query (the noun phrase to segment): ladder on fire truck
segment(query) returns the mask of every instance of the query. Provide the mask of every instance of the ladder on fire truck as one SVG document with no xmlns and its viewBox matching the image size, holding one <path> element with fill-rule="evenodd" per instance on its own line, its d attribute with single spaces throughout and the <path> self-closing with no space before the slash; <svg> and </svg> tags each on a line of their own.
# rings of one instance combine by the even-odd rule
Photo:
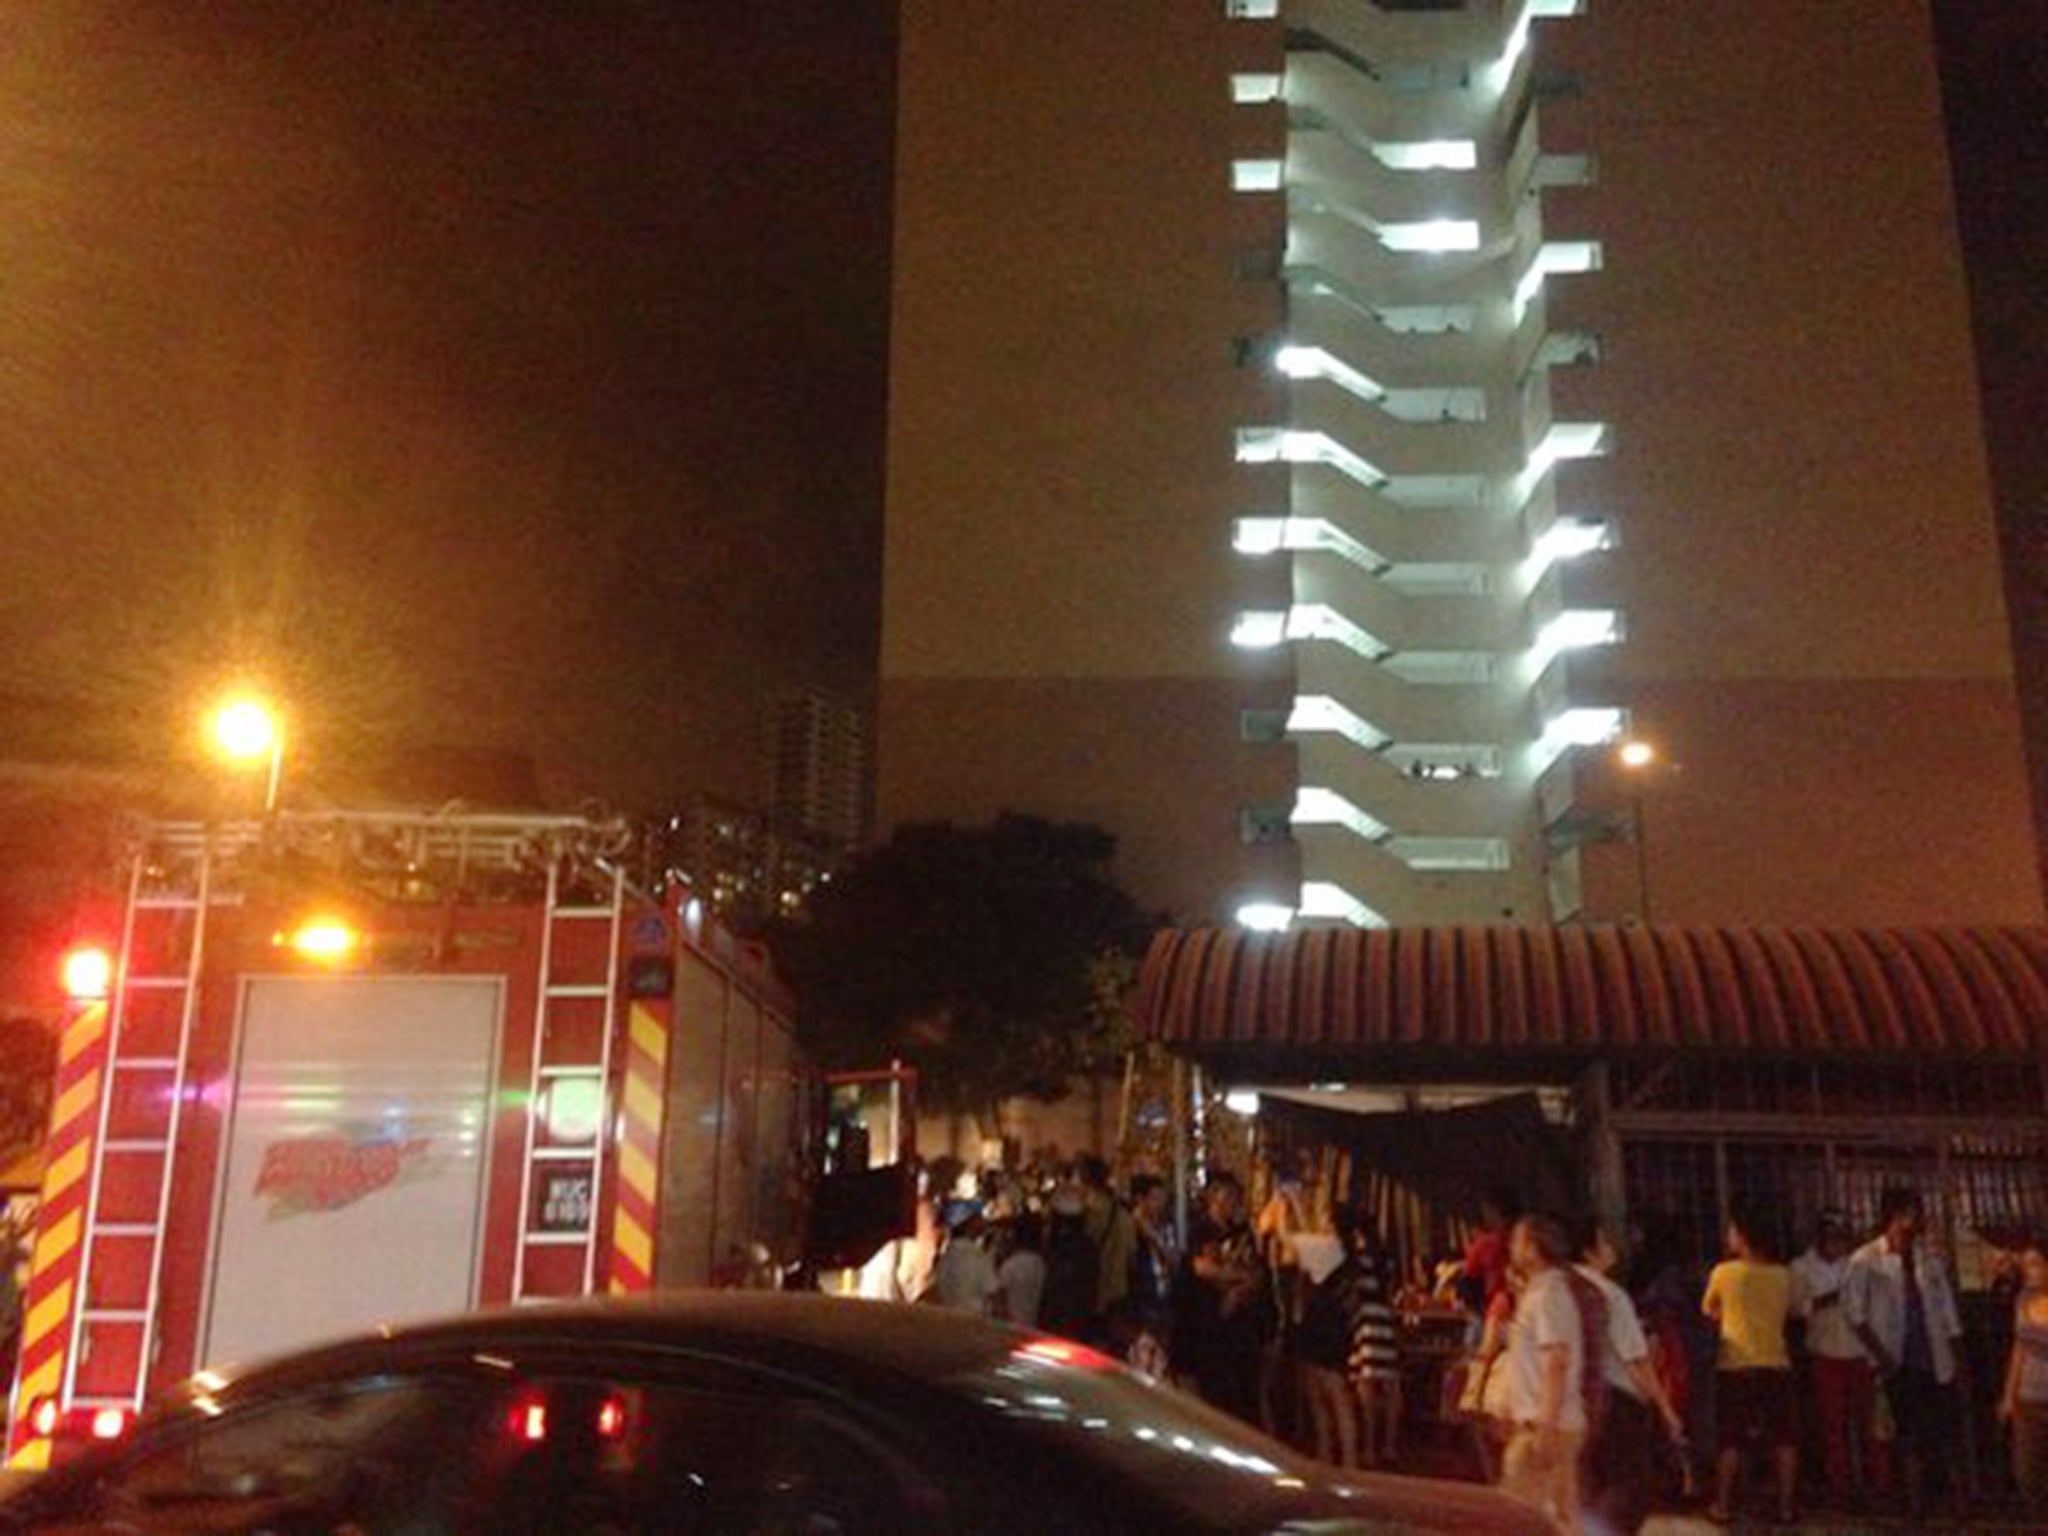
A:
<svg viewBox="0 0 2048 1536">
<path fill-rule="evenodd" d="M 598 890 L 568 891 L 562 860 L 549 860 L 539 959 L 521 1170 L 520 1215 L 511 1294 L 515 1304 L 592 1293 L 596 1284 L 606 1151 L 616 1113 L 611 1091 L 622 929 L 628 893 L 623 865 L 598 863 L 593 873 Z M 537 1285 L 541 1249 L 572 1250 L 556 1258 L 556 1283 Z M 600 957 L 579 934 L 597 924 L 605 937 Z M 573 1290 L 559 1283 L 564 1258 L 575 1281 Z M 556 1113 L 580 1095 L 580 1110 Z"/>
<path fill-rule="evenodd" d="M 140 1409 L 159 1345 L 161 1293 L 181 1127 L 193 1090 L 191 1056 L 211 910 L 241 901 L 244 874 L 285 853 L 400 899 L 423 899 L 423 885 L 523 900 L 541 863 L 546 867 L 541 953 L 522 1164 L 522 1207 L 513 1296 L 528 1300 L 534 1251 L 567 1249 L 578 1295 L 594 1288 L 606 1144 L 613 1118 L 610 1087 L 623 920 L 628 900 L 625 824 L 587 817 L 450 812 L 281 812 L 258 823 L 156 823 L 142 829 L 127 868 L 119 954 L 111 992 L 62 1392 L 65 1407 Z M 537 1171 L 584 1175 L 575 1221 L 545 1221 L 536 1209 Z M 567 1142 L 542 1130 L 553 1095 L 582 1092 L 589 1135 Z M 600 932 L 603 958 L 593 963 L 590 943 L 565 943 L 565 935 Z M 588 974 L 570 977 L 561 962 L 579 952 Z"/>
<path fill-rule="evenodd" d="M 161 851 L 140 847 L 131 858 L 98 1097 L 97 1125 L 91 1148 L 76 1297 L 64 1370 L 63 1401 L 76 1408 L 140 1409 L 155 1351 L 167 1227 L 183 1111 L 188 1098 L 190 1055 L 209 909 L 214 900 L 215 849 L 203 838 L 194 854 L 159 859 Z"/>
</svg>

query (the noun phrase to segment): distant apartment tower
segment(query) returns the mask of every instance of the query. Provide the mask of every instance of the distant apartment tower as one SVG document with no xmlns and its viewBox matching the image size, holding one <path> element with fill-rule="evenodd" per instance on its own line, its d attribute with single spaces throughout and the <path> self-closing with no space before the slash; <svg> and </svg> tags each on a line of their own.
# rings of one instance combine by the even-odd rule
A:
<svg viewBox="0 0 2048 1536">
<path fill-rule="evenodd" d="M 777 693 L 764 704 L 761 731 L 759 807 L 771 827 L 842 855 L 861 845 L 867 835 L 871 758 L 868 721 L 863 712 L 811 690 Z"/>
<path fill-rule="evenodd" d="M 657 881 L 680 880 L 717 916 L 742 933 L 753 933 L 772 920 L 794 917 L 845 856 L 845 848 L 826 845 L 802 833 L 776 828 L 760 810 L 740 802 L 712 795 L 698 795 L 682 813 L 670 817 L 650 838 Z"/>
<path fill-rule="evenodd" d="M 2035 920 L 2040 909 L 1925 0 L 1871 0 L 1848 47 L 1828 8 L 1735 0 L 1705 28 L 1695 8 L 1574 0 L 1183 0 L 1171 5 L 905 0 L 901 11 L 878 785 L 880 820 L 982 819 L 1004 809 L 1098 822 L 1117 835 L 1126 883 L 1182 921 L 1535 922 L 1643 916 L 1694 922 L 1871 924 Z M 1625 732 L 1656 742 L 1655 769 L 1630 781 L 1613 762 Z"/>
</svg>

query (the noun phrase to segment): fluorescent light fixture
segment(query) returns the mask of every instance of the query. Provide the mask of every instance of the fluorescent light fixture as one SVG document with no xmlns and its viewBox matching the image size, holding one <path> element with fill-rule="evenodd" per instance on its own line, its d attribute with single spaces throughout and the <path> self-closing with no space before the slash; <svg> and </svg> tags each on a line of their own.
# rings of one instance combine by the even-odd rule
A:
<svg viewBox="0 0 2048 1536">
<path fill-rule="evenodd" d="M 1436 219 L 1410 223 L 1389 223 L 1379 227 L 1381 242 L 1393 251 L 1420 253 L 1468 252 L 1479 250 L 1481 243 L 1481 228 L 1475 220 Z"/>
<path fill-rule="evenodd" d="M 1237 553 L 1258 557 L 1276 553 L 1285 547 L 1286 518 L 1247 517 L 1236 519 L 1233 524 L 1233 548 Z"/>
<path fill-rule="evenodd" d="M 1534 669 L 1539 672 L 1561 652 L 1617 643 L 1621 639 L 1619 614 L 1613 610 L 1572 609 L 1562 612 L 1545 624 L 1532 647 Z"/>
<path fill-rule="evenodd" d="M 1561 518 L 1551 523 L 1533 542 L 1530 561 L 1537 576 L 1557 562 L 1576 559 L 1612 547 L 1611 530 L 1608 524 L 1598 521 Z"/>
<path fill-rule="evenodd" d="M 1388 394 L 1386 388 L 1322 348 L 1289 344 L 1276 349 L 1274 360 L 1276 369 L 1288 378 L 1295 380 L 1328 380 L 1368 403 L 1382 403 Z"/>
<path fill-rule="evenodd" d="M 1487 69 L 1486 78 L 1489 88 L 1497 92 L 1505 89 L 1530 42 L 1532 26 L 1532 9 L 1525 5 L 1519 9 L 1515 22 L 1505 40 L 1501 56 Z"/>
<path fill-rule="evenodd" d="M 1337 610 L 1326 604 L 1295 604 L 1286 614 L 1286 638 L 1294 640 L 1309 639 L 1335 641 L 1369 660 L 1380 660 L 1391 653 L 1392 647 L 1363 629 Z"/>
<path fill-rule="evenodd" d="M 1602 456 L 1607 452 L 1609 429 L 1605 422 L 1553 422 L 1545 434 L 1544 442 L 1548 453 L 1553 461 Z"/>
<path fill-rule="evenodd" d="M 1449 139 L 1398 143 L 1381 143 L 1373 146 L 1373 155 L 1389 168 L 1404 171 L 1452 170 L 1471 170 L 1477 167 L 1476 143 L 1470 140 Z"/>
<path fill-rule="evenodd" d="M 1233 103 L 1245 105 L 1264 104 L 1282 99 L 1284 88 L 1284 77 L 1281 73 L 1235 73 L 1230 77 Z"/>
<path fill-rule="evenodd" d="M 1249 650 L 1262 650 L 1277 647 L 1288 638 L 1288 612 L 1264 609 L 1239 613 L 1230 633 L 1230 642 L 1236 647 Z"/>
<path fill-rule="evenodd" d="M 1623 712 L 1619 708 L 1599 707 L 1571 708 L 1547 720 L 1541 737 L 1535 745 L 1540 764 L 1546 765 L 1567 748 L 1599 745 L 1615 740 L 1623 734 L 1625 723 Z"/>
<path fill-rule="evenodd" d="M 1242 159 L 1231 162 L 1231 184 L 1234 191 L 1245 193 L 1266 193 L 1280 190 L 1284 183 L 1284 162 L 1277 159 Z"/>
<path fill-rule="evenodd" d="M 1603 248 L 1598 241 L 1548 241 L 1539 247 L 1529 267 L 1518 282 L 1514 296 L 1514 318 L 1518 324 L 1550 275 L 1582 273 L 1599 270 L 1604 262 Z"/>
<path fill-rule="evenodd" d="M 1295 914 L 1293 907 L 1273 902 L 1254 901 L 1240 905 L 1235 914 L 1238 924 L 1249 931 L 1272 933 L 1286 932 L 1292 925 Z"/>
<path fill-rule="evenodd" d="M 1277 370 L 1290 379 L 1308 379 L 1320 376 L 1323 371 L 1323 360 L 1329 356 L 1323 349 L 1283 344 L 1274 354 L 1274 363 Z"/>
<path fill-rule="evenodd" d="M 1248 464 L 1290 463 L 1327 465 L 1373 491 L 1384 490 L 1391 477 L 1325 433 L 1266 427 L 1238 428 L 1235 449 L 1236 462 Z"/>
<path fill-rule="evenodd" d="M 1609 429 L 1605 423 L 1566 422 L 1552 424 L 1541 439 L 1530 451 L 1519 481 L 1518 502 L 1525 504 L 1543 477 L 1559 462 L 1604 456 L 1608 450 Z"/>
<path fill-rule="evenodd" d="M 1365 812 L 1343 795 L 1321 786 L 1302 786 L 1298 791 L 1290 819 L 1297 826 L 1339 826 L 1351 831 L 1364 840 L 1378 842 L 1389 836 L 1392 830 L 1384 823 Z"/>
<path fill-rule="evenodd" d="M 1289 735 L 1325 733 L 1338 734 L 1369 750 L 1375 750 L 1387 744 L 1391 738 L 1370 724 L 1336 699 L 1319 695 L 1304 695 L 1294 699 L 1286 726 Z"/>
<path fill-rule="evenodd" d="M 1236 519 L 1233 523 L 1233 547 L 1238 553 L 1258 557 L 1282 551 L 1333 553 L 1377 576 L 1391 570 L 1389 562 L 1323 518 L 1257 516 Z"/>
<path fill-rule="evenodd" d="M 1384 917 L 1337 884 L 1311 881 L 1303 883 L 1297 916 L 1304 918 L 1341 921 L 1360 927 L 1386 927 L 1387 923 Z"/>
</svg>

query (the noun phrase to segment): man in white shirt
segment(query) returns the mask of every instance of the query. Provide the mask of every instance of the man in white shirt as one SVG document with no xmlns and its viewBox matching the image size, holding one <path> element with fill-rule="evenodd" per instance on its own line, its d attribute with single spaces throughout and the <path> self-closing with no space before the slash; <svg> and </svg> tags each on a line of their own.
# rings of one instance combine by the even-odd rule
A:
<svg viewBox="0 0 2048 1536">
<path fill-rule="evenodd" d="M 1869 1433 L 1876 1382 L 1870 1362 L 1845 1308 L 1852 1245 L 1847 1217 L 1838 1210 L 1822 1211 L 1812 1247 L 1793 1261 L 1794 1315 L 1804 1324 L 1804 1342 L 1826 1478 L 1837 1508 L 1852 1502 L 1859 1484 L 1873 1487 L 1885 1480 L 1877 1443 Z"/>
<path fill-rule="evenodd" d="M 1683 1447 L 1684 1427 L 1651 1363 L 1649 1347 L 1631 1297 L 1610 1277 L 1619 1264 L 1619 1250 L 1607 1229 L 1596 1221 L 1585 1224 L 1578 1233 L 1576 1275 L 1600 1294 L 1605 1318 L 1598 1364 L 1609 1389 L 1605 1421 L 1593 1427 L 1582 1471 L 1586 1529 L 1607 1536 L 1632 1536 L 1648 1519 L 1659 1438 Z"/>
<path fill-rule="evenodd" d="M 1547 1216 L 1529 1216 L 1517 1222 L 1509 1238 L 1510 1263 L 1524 1279 L 1506 1362 L 1509 1374 L 1508 1399 L 1512 1429 L 1502 1458 L 1501 1489 L 1548 1514 L 1564 1531 L 1580 1529 L 1578 1466 L 1587 1431 L 1584 1372 L 1587 1364 L 1582 1318 L 1566 1272 L 1572 1254 L 1563 1226 Z"/>
<path fill-rule="evenodd" d="M 935 1281 L 939 1305 L 987 1317 L 992 1309 L 992 1303 L 1002 1289 L 996 1265 L 983 1240 L 986 1224 L 977 1212 L 956 1222 L 937 1264 Z"/>
<path fill-rule="evenodd" d="M 1844 1289 L 1844 1314 L 1881 1378 L 1897 1433 L 1897 1444 L 1904 1463 L 1909 1516 L 1917 1521 L 1923 1513 L 1926 1475 L 1935 1467 L 1946 1477 L 1959 1517 L 1966 1515 L 1967 1492 L 1951 1455 L 1955 1419 L 1954 1390 L 1959 1374 L 1962 1325 L 1946 1267 L 1921 1238 L 1923 1211 L 1919 1197 L 1908 1188 L 1887 1189 L 1880 1204 L 1880 1234 L 1853 1255 Z"/>
</svg>

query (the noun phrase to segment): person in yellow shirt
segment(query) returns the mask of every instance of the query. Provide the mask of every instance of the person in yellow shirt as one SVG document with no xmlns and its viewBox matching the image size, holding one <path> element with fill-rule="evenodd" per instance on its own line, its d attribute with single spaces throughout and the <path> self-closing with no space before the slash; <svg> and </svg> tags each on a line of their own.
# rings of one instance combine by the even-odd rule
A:
<svg viewBox="0 0 2048 1536">
<path fill-rule="evenodd" d="M 1769 1449 L 1775 1476 L 1778 1518 L 1787 1524 L 1795 1520 L 1798 1465 L 1796 1406 L 1786 1327 L 1795 1305 L 1793 1272 L 1775 1257 L 1752 1215 L 1738 1210 L 1729 1217 L 1726 1234 L 1728 1257 L 1711 1271 L 1703 1302 L 1704 1314 L 1716 1323 L 1720 1338 L 1715 1379 L 1715 1400 L 1719 1447 L 1715 1502 L 1708 1515 L 1719 1524 L 1731 1521 L 1747 1452 L 1758 1447 Z"/>
</svg>

